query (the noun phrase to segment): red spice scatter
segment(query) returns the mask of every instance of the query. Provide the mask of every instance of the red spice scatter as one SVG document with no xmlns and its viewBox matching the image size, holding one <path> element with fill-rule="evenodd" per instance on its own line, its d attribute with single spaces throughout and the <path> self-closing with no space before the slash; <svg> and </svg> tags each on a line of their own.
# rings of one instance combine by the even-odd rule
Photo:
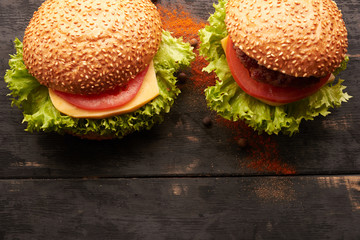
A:
<svg viewBox="0 0 360 240">
<path fill-rule="evenodd" d="M 182 37 L 184 41 L 188 42 L 194 47 L 194 51 L 196 55 L 196 59 L 191 63 L 191 71 L 187 74 L 187 78 L 194 86 L 195 91 L 200 94 L 204 94 L 204 90 L 209 86 L 215 85 L 215 82 L 217 78 L 215 73 L 208 74 L 208 73 L 202 71 L 208 64 L 204 57 L 200 56 L 198 51 L 200 40 L 198 36 L 198 31 L 206 26 L 207 22 L 194 17 L 188 12 L 183 10 L 183 7 L 178 5 L 173 8 L 165 7 L 160 4 L 156 4 L 161 17 L 164 29 L 171 32 L 173 36 L 178 38 Z M 234 139 L 237 143 L 241 139 L 246 139 L 246 148 L 242 149 L 247 152 L 247 158 L 243 164 L 249 168 L 261 172 L 271 172 L 271 173 L 287 175 L 296 173 L 294 167 L 288 165 L 280 160 L 277 143 L 269 135 L 259 135 L 255 132 L 242 121 L 234 122 L 219 117 L 215 120 L 220 124 L 221 124 L 232 130 L 234 134 Z"/>
<path fill-rule="evenodd" d="M 161 17 L 164 29 L 170 31 L 174 37 L 182 37 L 186 41 L 193 45 L 196 58 L 191 64 L 191 71 L 189 75 L 189 80 L 195 85 L 194 88 L 198 93 L 203 94 L 204 90 L 209 86 L 215 84 L 216 75 L 213 73 L 209 74 L 202 71 L 203 68 L 207 66 L 208 62 L 203 57 L 199 55 L 198 49 L 200 40 L 199 41 L 198 31 L 206 26 L 207 22 L 203 20 L 193 17 L 189 12 L 182 10 L 181 5 L 174 8 L 166 8 L 160 5 L 157 6 L 157 7 Z M 198 42 L 195 44 L 193 43 Z"/>
<path fill-rule="evenodd" d="M 248 143 L 246 138 L 241 138 L 243 137 L 239 138 L 237 141 L 237 144 L 242 148 L 244 148 L 248 146 Z"/>
<path fill-rule="evenodd" d="M 211 74 L 202 71 L 208 64 L 204 57 L 199 56 L 198 55 L 196 59 L 191 65 L 191 69 L 192 75 L 190 78 L 195 86 L 195 90 L 199 91 L 200 93 L 204 93 L 204 90 L 209 86 L 214 86 L 216 81 L 216 77 L 215 73 L 209 73 Z"/>
<path fill-rule="evenodd" d="M 184 41 L 189 42 L 193 39 L 199 40 L 198 31 L 206 25 L 206 21 L 201 20 L 194 17 L 188 12 L 184 11 L 181 5 L 173 8 L 166 8 L 162 5 L 158 5 L 157 7 L 161 17 L 163 26 L 164 29 L 170 31 L 175 38 L 183 37 Z"/>
<path fill-rule="evenodd" d="M 291 175 L 296 173 L 295 168 L 281 161 L 279 154 L 278 146 L 276 141 L 270 136 L 265 134 L 260 135 L 241 121 L 233 122 L 219 117 L 215 120 L 220 124 L 232 130 L 233 134 L 235 135 L 234 139 L 236 142 L 243 138 L 247 140 L 247 147 L 243 149 L 247 152 L 247 158 L 246 163 L 242 163 L 249 168 L 255 170 L 259 172 L 265 172 L 286 175 Z"/>
</svg>

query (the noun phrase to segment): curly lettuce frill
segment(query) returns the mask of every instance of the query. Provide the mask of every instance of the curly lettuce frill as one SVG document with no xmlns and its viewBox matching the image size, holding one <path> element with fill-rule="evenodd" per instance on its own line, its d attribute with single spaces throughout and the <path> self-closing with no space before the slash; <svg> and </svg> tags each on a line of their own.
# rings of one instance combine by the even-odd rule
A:
<svg viewBox="0 0 360 240">
<path fill-rule="evenodd" d="M 158 83 L 160 90 L 160 95 L 153 100 L 134 112 L 115 116 L 103 119 L 72 118 L 61 113 L 54 107 L 50 99 L 47 88 L 39 84 L 37 80 L 28 73 L 23 61 L 23 47 L 21 42 L 18 38 L 15 41 L 16 54 L 11 56 L 9 63 L 10 69 L 6 71 L 4 79 L 8 87 L 11 91 L 12 100 L 12 104 L 20 108 L 23 112 L 24 117 L 23 122 L 27 122 L 26 131 L 32 132 L 37 131 L 65 133 L 69 133 L 77 136 L 92 135 L 103 137 L 120 138 L 132 132 L 152 128 L 154 124 L 161 123 L 164 118 L 164 113 L 168 113 L 180 91 L 176 86 L 177 81 L 173 74 L 181 68 L 187 67 L 195 57 L 191 46 L 180 39 L 173 38 L 169 32 L 163 30 L 162 39 L 159 50 L 154 58 L 154 65 Z"/>
<path fill-rule="evenodd" d="M 265 132 L 269 134 L 277 134 L 281 132 L 290 136 L 299 131 L 299 126 L 302 120 L 312 120 L 319 115 L 325 116 L 329 114 L 329 108 L 339 107 L 342 102 L 346 102 L 351 97 L 347 93 L 342 91 L 347 87 L 342 85 L 343 80 L 338 80 L 337 83 L 333 82 L 326 85 L 317 92 L 309 97 L 293 103 L 275 107 L 266 104 L 248 95 L 237 85 L 232 76 L 226 60 L 225 54 L 220 42 L 225 37 L 228 35 L 224 21 L 226 12 L 225 11 L 226 0 L 219 0 L 218 4 L 214 4 L 215 12 L 208 19 L 209 25 L 199 31 L 201 43 L 199 53 L 204 56 L 209 63 L 203 71 L 210 72 L 214 71 L 219 79 L 216 84 L 205 89 L 205 95 L 209 108 L 213 110 L 226 119 L 234 121 L 241 120 L 245 121 L 247 124 L 260 133 Z M 342 64 L 334 73 L 336 75 L 340 72 L 346 69 L 346 65 L 349 59 L 346 57 Z"/>
</svg>

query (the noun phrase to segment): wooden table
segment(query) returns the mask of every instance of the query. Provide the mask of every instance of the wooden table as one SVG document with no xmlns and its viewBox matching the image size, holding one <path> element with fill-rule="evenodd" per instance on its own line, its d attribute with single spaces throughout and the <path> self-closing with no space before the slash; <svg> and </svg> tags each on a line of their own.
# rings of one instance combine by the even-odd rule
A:
<svg viewBox="0 0 360 240">
<path fill-rule="evenodd" d="M 358 101 L 360 72 L 360 2 L 356 0 L 336 0 L 348 27 L 350 63 L 347 70 L 340 75 L 346 79 L 347 92 L 354 97 L 326 118 L 320 117 L 313 121 L 302 123 L 300 133 L 292 137 L 284 136 L 259 136 L 247 130 L 247 138 L 252 144 L 246 149 L 239 147 L 236 140 L 240 135 L 221 121 L 207 109 L 203 94 L 194 90 L 194 82 L 188 81 L 181 86 L 182 92 L 164 123 L 148 131 L 131 135 L 122 140 L 99 141 L 88 141 L 69 136 L 40 133 L 25 133 L 20 110 L 11 107 L 5 83 L 1 81 L 0 107 L 1 111 L 0 120 L 0 239 L 360 239 L 360 101 Z M 43 1 L 0 0 L 0 75 L 4 76 L 9 57 L 14 51 L 12 42 L 17 37 L 22 39 L 24 30 L 33 13 Z M 185 10 L 200 20 L 206 20 L 213 11 L 212 2 L 207 0 L 190 1 L 184 0 L 173 1 L 167 0 L 156 3 L 165 6 L 175 6 L 180 3 Z M 291 170 L 288 176 L 266 165 L 266 161 Z M 205 127 L 201 121 L 208 115 L 213 121 L 212 128 Z"/>
</svg>

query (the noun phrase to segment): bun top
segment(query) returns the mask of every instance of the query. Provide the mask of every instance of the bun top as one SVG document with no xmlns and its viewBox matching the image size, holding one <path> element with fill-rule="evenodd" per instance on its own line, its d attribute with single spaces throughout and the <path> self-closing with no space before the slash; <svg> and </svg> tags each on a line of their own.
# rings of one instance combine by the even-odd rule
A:
<svg viewBox="0 0 360 240">
<path fill-rule="evenodd" d="M 249 56 L 257 60 L 259 64 L 276 71 L 279 71 L 285 74 L 297 77 L 305 77 L 314 76 L 319 77 L 324 76 L 334 71 L 340 64 L 343 60 L 347 51 L 348 42 L 347 39 L 347 31 L 340 11 L 332 0 L 284 0 L 280 1 L 276 0 L 229 0 L 226 9 L 226 17 L 225 21 L 229 35 L 235 46 L 239 48 Z"/>
<path fill-rule="evenodd" d="M 31 74 L 42 84 L 50 88 L 65 92 L 79 94 L 91 94 L 100 93 L 124 85 L 133 77 L 147 66 L 157 52 L 161 39 L 161 33 L 162 29 L 160 16 L 154 4 L 149 0 L 46 0 L 34 14 L 25 32 L 23 43 L 23 51 L 24 62 Z"/>
</svg>

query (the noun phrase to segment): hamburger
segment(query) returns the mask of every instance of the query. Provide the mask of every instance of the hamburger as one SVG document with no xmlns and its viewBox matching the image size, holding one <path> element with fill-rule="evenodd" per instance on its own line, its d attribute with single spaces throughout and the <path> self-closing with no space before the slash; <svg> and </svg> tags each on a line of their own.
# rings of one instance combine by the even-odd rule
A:
<svg viewBox="0 0 360 240">
<path fill-rule="evenodd" d="M 281 1 L 259 0 L 250 1 L 242 0 L 220 0 L 209 20 L 210 24 L 199 32 L 201 41 L 200 52 L 210 63 L 204 70 L 208 72 L 215 71 L 218 79 L 215 85 L 208 87 L 205 91 L 208 106 L 226 119 L 235 121 L 242 120 L 259 132 L 274 134 L 282 133 L 291 135 L 299 131 L 299 125 L 302 120 L 312 120 L 319 115 L 325 116 L 330 113 L 329 108 L 340 106 L 342 102 L 346 102 L 350 97 L 344 90 L 343 79 L 335 80 L 335 76 L 341 71 L 345 69 L 348 59 L 346 55 L 348 43 L 346 27 L 336 3 L 330 0 L 317 0 L 303 1 L 293 0 Z"/>
<path fill-rule="evenodd" d="M 149 0 L 108 1 L 96 0 L 46 0 L 33 15 L 26 29 L 22 43 L 19 39 L 15 39 L 16 54 L 12 56 L 4 79 L 11 91 L 12 102 L 22 110 L 27 124 L 26 130 L 31 132 L 36 131 L 67 133 L 84 138 L 96 139 L 119 138 L 138 130 L 149 129 L 155 124 L 163 121 L 164 116 L 170 109 L 180 91 L 177 87 L 175 73 L 181 68 L 187 67 L 194 58 L 191 45 L 173 37 L 170 33 L 162 29 L 160 16 L 154 4 Z"/>
</svg>

